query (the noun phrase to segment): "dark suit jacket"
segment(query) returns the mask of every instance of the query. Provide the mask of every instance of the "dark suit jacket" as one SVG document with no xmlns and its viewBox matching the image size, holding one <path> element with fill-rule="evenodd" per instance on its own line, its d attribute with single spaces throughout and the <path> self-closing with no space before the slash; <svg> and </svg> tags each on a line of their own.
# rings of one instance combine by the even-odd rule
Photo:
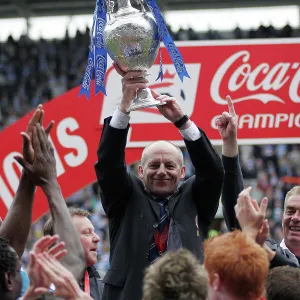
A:
<svg viewBox="0 0 300 300">
<path fill-rule="evenodd" d="M 134 175 L 127 172 L 125 161 L 125 149 L 128 129 L 116 129 L 108 125 L 111 118 L 106 118 L 98 151 L 98 161 L 95 166 L 96 173 L 102 194 L 101 201 L 109 220 L 110 242 L 111 246 L 110 255 L 110 267 L 103 280 L 105 284 L 103 296 L 103 300 L 140 300 L 142 296 L 142 285 L 145 268 L 149 265 L 148 256 L 149 246 L 159 219 L 159 206 L 144 189 L 142 181 Z M 196 174 L 181 185 L 176 193 L 169 198 L 168 206 L 170 215 L 178 229 L 180 235 L 182 246 L 194 253 L 201 262 L 203 255 L 202 245 L 210 224 L 214 217 L 218 207 L 223 178 L 223 171 L 222 162 L 214 150 L 204 132 L 201 130 L 201 138 L 196 141 L 185 141 L 187 148 L 196 171 Z M 199 234 L 195 221 L 198 214 Z"/>
</svg>

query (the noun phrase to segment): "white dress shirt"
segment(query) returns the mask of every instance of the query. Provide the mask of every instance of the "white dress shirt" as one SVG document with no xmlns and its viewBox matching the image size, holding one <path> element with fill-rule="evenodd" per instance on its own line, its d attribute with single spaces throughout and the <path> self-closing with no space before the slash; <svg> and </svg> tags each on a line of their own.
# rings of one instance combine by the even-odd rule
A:
<svg viewBox="0 0 300 300">
<path fill-rule="evenodd" d="M 128 126 L 130 118 L 130 114 L 125 114 L 118 109 L 116 109 L 110 122 L 110 126 L 111 126 L 117 129 L 124 129 Z M 200 138 L 201 134 L 194 122 L 192 122 L 192 124 L 187 129 L 181 130 L 180 131 L 181 134 L 184 139 L 188 141 L 194 141 Z"/>
</svg>

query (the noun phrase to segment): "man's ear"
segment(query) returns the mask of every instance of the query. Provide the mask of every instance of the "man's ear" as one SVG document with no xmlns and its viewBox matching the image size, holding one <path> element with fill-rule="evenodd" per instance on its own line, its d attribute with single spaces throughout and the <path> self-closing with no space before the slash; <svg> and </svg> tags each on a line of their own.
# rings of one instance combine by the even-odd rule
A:
<svg viewBox="0 0 300 300">
<path fill-rule="evenodd" d="M 139 165 L 138 167 L 138 171 L 139 177 L 140 179 L 144 179 L 144 174 L 143 176 L 144 171 L 142 165 Z"/>
<path fill-rule="evenodd" d="M 185 178 L 186 172 L 186 167 L 184 164 L 181 168 L 181 173 L 180 178 L 183 179 Z"/>
<path fill-rule="evenodd" d="M 6 272 L 4 278 L 4 284 L 5 288 L 9 291 L 12 291 L 13 289 L 13 283 L 12 276 L 11 272 Z"/>
<path fill-rule="evenodd" d="M 221 286 L 220 278 L 218 274 L 216 272 L 213 277 L 213 279 L 212 286 L 215 291 L 216 291 L 220 290 Z"/>
</svg>

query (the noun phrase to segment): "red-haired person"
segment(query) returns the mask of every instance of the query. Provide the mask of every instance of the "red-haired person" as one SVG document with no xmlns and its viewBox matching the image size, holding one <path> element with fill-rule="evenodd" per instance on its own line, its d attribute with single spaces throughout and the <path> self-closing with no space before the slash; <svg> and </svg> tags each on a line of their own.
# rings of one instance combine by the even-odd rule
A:
<svg viewBox="0 0 300 300">
<path fill-rule="evenodd" d="M 268 257 L 264 249 L 243 232 L 236 230 L 236 231 L 212 238 L 206 241 L 204 247 L 204 265 L 208 273 L 209 279 L 209 286 L 208 290 L 209 300 L 223 300 L 227 299 L 234 300 L 260 300 L 263 294 L 265 281 L 267 277 L 269 268 L 269 262 Z"/>
</svg>

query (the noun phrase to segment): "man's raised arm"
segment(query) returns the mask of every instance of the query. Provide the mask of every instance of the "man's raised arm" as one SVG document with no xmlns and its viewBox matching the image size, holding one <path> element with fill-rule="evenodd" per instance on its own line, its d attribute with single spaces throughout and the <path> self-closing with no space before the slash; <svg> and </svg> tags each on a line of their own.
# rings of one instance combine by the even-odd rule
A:
<svg viewBox="0 0 300 300">
<path fill-rule="evenodd" d="M 22 257 L 25 247 L 30 229 L 32 217 L 32 208 L 34 196 L 35 186 L 23 170 L 16 194 L 0 229 L 0 236 L 5 236 L 9 239 L 10 245 L 16 251 L 20 258 Z M 22 133 L 23 139 L 23 155 L 28 161 L 32 162 L 34 158 L 34 152 L 30 138 L 31 138 L 33 128 L 38 123 L 42 123 L 43 115 L 42 105 L 39 105 L 29 121 L 26 133 Z M 53 124 L 52 121 L 46 130 L 48 133 L 51 131 Z"/>
<path fill-rule="evenodd" d="M 228 112 L 223 112 L 216 120 L 216 125 L 223 141 L 222 150 L 222 157 L 225 173 L 224 181 L 222 191 L 222 205 L 225 222 L 228 230 L 239 229 L 240 227 L 238 220 L 237 220 L 234 208 L 237 202 L 238 195 L 244 188 L 243 178 L 239 158 L 237 136 L 237 123 L 236 119 L 237 117 L 231 97 L 227 95 L 226 99 L 228 103 Z"/>
<path fill-rule="evenodd" d="M 130 117 L 126 110 L 130 107 L 132 101 L 136 96 L 136 91 L 141 88 L 145 88 L 147 80 L 143 76 L 143 72 L 136 71 L 125 73 L 115 64 L 116 71 L 122 76 L 122 83 L 123 97 L 118 109 L 114 113 L 113 117 L 106 118 L 105 121 L 99 147 L 97 152 L 98 160 L 95 166 L 95 170 L 102 194 L 101 200 L 105 211 L 108 216 L 113 215 L 117 211 L 122 211 L 126 206 L 126 205 L 130 191 L 130 183 L 125 160 L 125 151 Z"/>
<path fill-rule="evenodd" d="M 54 232 L 59 235 L 61 241 L 64 241 L 67 249 L 68 253 L 62 260 L 62 262 L 72 273 L 78 281 L 82 279 L 83 271 L 85 268 L 85 260 L 83 248 L 77 231 L 73 223 L 60 189 L 59 185 L 56 178 L 56 163 L 53 148 L 45 132 L 38 123 L 33 129 L 33 136 L 32 136 L 35 155 L 33 163 L 31 164 L 21 157 L 16 157 L 16 159 L 23 167 L 33 183 L 41 187 L 48 200 L 51 214 L 54 224 Z"/>
</svg>

